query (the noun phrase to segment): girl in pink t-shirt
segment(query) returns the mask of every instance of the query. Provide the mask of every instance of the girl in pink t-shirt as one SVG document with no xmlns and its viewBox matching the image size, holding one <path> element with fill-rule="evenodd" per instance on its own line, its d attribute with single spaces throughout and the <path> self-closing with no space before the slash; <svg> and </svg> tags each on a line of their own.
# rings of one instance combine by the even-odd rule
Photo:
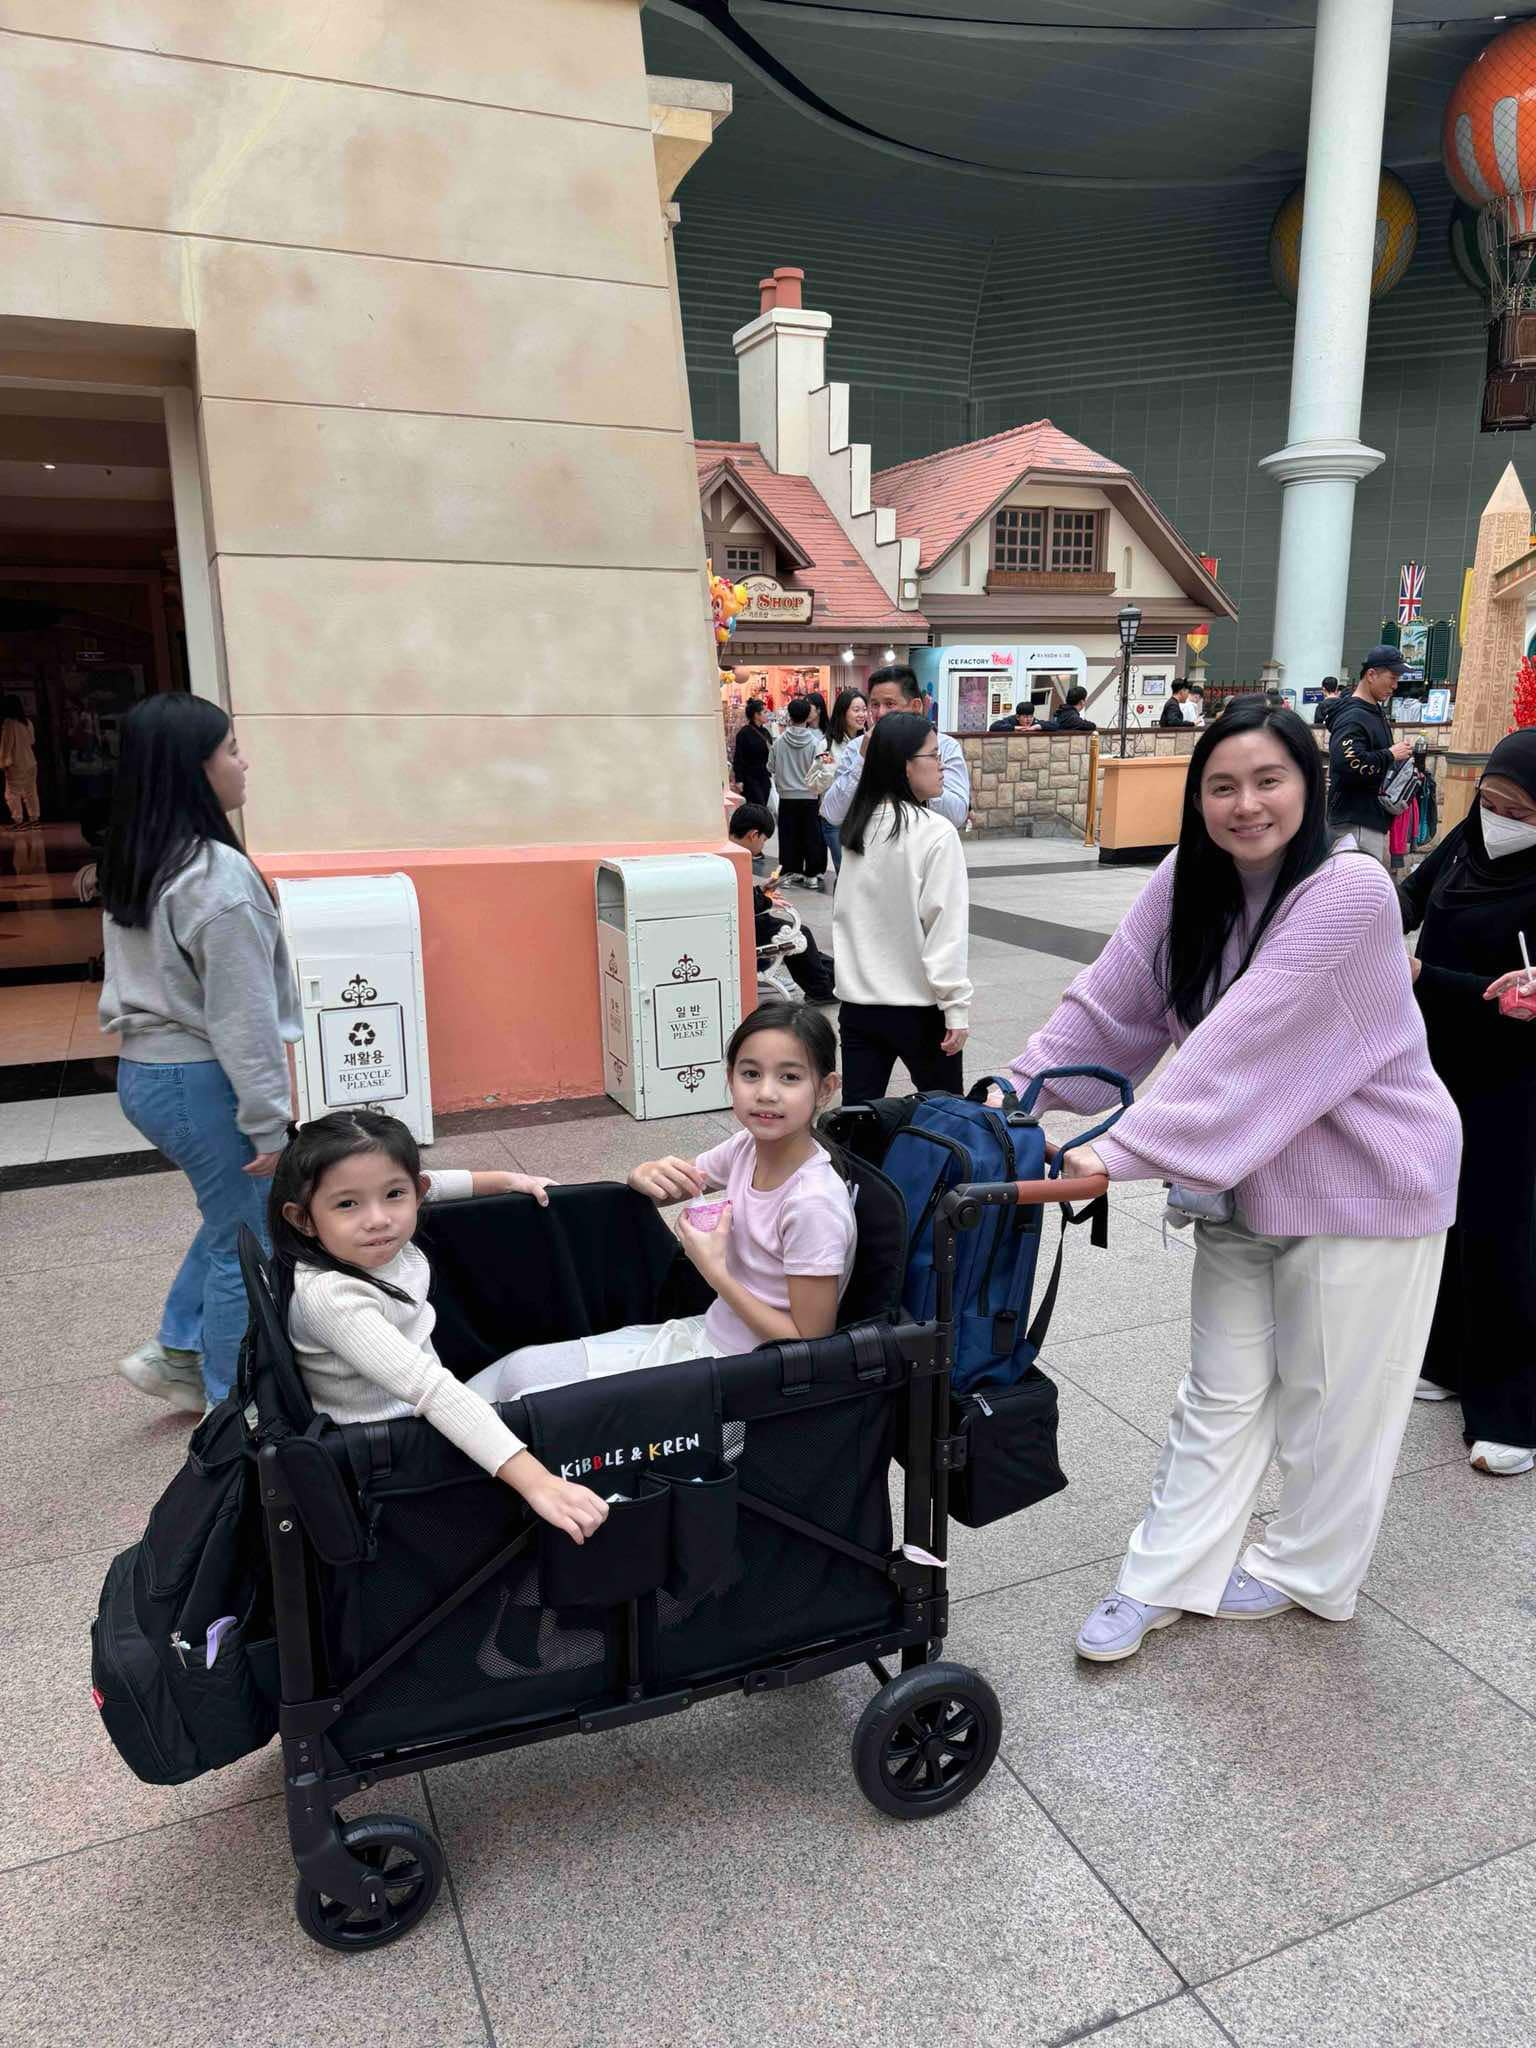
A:
<svg viewBox="0 0 1536 2048">
<path fill-rule="evenodd" d="M 469 1384 L 492 1400 L 508 1399 L 539 1388 L 692 1358 L 740 1354 L 767 1342 L 819 1338 L 835 1330 L 839 1300 L 852 1268 L 857 1233 L 850 1192 L 812 1130 L 814 1118 L 835 1090 L 835 1036 L 826 1019 L 812 1007 L 772 1001 L 751 1013 L 726 1048 L 732 1107 L 743 1130 L 692 1160 L 669 1156 L 635 1168 L 628 1185 L 663 1206 L 687 1200 L 678 1235 L 689 1258 L 717 1293 L 708 1313 L 655 1325 L 635 1325 L 589 1338 L 523 1348 L 476 1376 Z M 702 1200 L 712 1190 L 724 1191 L 719 1201 Z"/>
</svg>

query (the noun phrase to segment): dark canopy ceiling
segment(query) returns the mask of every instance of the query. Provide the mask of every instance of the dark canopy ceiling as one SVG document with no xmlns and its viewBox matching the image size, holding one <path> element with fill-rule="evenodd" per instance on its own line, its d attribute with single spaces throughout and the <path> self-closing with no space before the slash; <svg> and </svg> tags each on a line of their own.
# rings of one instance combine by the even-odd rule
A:
<svg viewBox="0 0 1536 2048">
<path fill-rule="evenodd" d="M 644 18 L 649 70 L 726 81 L 734 87 L 737 108 L 690 181 L 690 191 L 799 199 L 836 193 L 840 204 L 922 218 L 1039 215 L 1062 186 L 1199 188 L 1285 181 L 1300 174 L 1304 159 L 1316 0 L 1139 0 L 1139 5 L 1093 0 L 649 0 Z M 1503 26 L 1485 0 L 1396 0 L 1384 156 L 1394 169 L 1435 161 L 1445 97 L 1461 70 Z"/>
</svg>

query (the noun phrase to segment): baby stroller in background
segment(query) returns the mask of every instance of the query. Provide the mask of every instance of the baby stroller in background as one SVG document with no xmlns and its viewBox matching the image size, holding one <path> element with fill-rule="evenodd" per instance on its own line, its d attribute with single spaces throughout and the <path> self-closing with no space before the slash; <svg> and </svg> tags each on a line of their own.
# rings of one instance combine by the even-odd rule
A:
<svg viewBox="0 0 1536 2048">
<path fill-rule="evenodd" d="M 103 1593 L 93 1674 L 109 1733 L 142 1776 L 169 1783 L 142 1742 L 148 1663 L 189 1731 L 213 1724 L 223 1747 L 194 1749 L 179 1777 L 226 1762 L 280 1733 L 298 1922 L 321 1945 L 356 1952 L 398 1939 L 431 1908 L 445 1869 L 438 1842 L 414 1820 L 382 1813 L 343 1821 L 336 1806 L 377 1781 L 570 1733 L 599 1733 L 735 1692 L 769 1693 L 863 1663 L 878 1685 L 852 1736 L 853 1772 L 870 1802 L 897 1819 L 938 1815 L 966 1799 L 992 1767 L 1003 1726 L 996 1695 L 978 1672 L 945 1658 L 950 1478 L 964 1458 L 948 1396 L 956 1332 L 956 1241 L 991 1209 L 1083 1199 L 1103 1188 L 1054 1180 L 948 1189 L 920 1225 L 931 1254 L 933 1312 L 919 1320 L 900 1310 L 910 1223 L 896 1186 L 868 1160 L 847 1156 L 860 1239 L 837 1334 L 548 1390 L 503 1406 L 510 1424 L 548 1465 L 605 1493 L 610 1518 L 584 1546 L 532 1519 L 521 1501 L 418 1419 L 340 1426 L 312 1409 L 257 1242 L 247 1234 L 241 1255 L 252 1311 L 237 1390 L 194 1433 L 188 1470 L 238 1458 L 256 1481 L 206 1546 L 173 1543 L 163 1500 L 142 1543 L 115 1560 Z M 524 1196 L 482 1198 L 423 1210 L 420 1237 L 432 1265 L 438 1351 L 465 1378 L 510 1348 L 699 1311 L 709 1294 L 651 1202 L 621 1186 L 552 1187 L 547 1210 Z M 230 1591 L 206 1569 L 219 1542 L 253 1559 L 241 1613 L 216 1619 Z M 126 1601 L 147 1569 L 174 1657 Z M 889 1475 L 893 1456 L 904 1469 L 900 1533 L 893 1532 Z"/>
<path fill-rule="evenodd" d="M 797 1003 L 803 1000 L 818 1002 L 834 1000 L 833 964 L 804 925 L 796 907 L 779 896 L 756 917 L 758 991 L 761 999 L 778 998 Z M 754 903 L 767 902 L 763 889 L 754 891 Z"/>
</svg>

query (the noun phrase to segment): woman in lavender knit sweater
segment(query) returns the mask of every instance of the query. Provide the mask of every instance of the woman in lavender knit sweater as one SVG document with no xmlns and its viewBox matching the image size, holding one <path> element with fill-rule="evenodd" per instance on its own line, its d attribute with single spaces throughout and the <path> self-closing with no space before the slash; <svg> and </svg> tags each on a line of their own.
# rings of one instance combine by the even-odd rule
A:
<svg viewBox="0 0 1536 2048">
<path fill-rule="evenodd" d="M 1426 1343 L 1457 1186 L 1461 1128 L 1451 1099 L 1431 1068 L 1392 883 L 1377 863 L 1327 836 L 1322 768 L 1312 737 L 1295 713 L 1240 699 L 1203 736 L 1190 762 L 1180 841 L 1102 952 L 1011 1066 L 1015 1086 L 1042 1068 L 1099 1063 L 1141 1082 L 1173 1044 L 1175 1056 L 1110 1137 L 1067 1155 L 1070 1169 L 1232 1196 L 1231 1219 L 1196 1222 L 1190 1369 L 1179 1387 L 1147 1514 L 1131 1538 L 1115 1592 L 1087 1617 L 1076 1648 L 1092 1661 L 1121 1660 L 1185 1612 L 1258 1620 L 1299 1605 L 1329 1620 L 1348 1620 L 1370 1561 Z M 1265 1471 L 1278 1452 L 1283 1494 L 1261 1540 L 1237 1556 Z M 1063 1081 L 1048 1089 L 1044 1106 L 1086 1111 L 1103 1106 L 1103 1084 Z M 1296 1057 L 1324 1037 L 1328 1060 Z"/>
</svg>

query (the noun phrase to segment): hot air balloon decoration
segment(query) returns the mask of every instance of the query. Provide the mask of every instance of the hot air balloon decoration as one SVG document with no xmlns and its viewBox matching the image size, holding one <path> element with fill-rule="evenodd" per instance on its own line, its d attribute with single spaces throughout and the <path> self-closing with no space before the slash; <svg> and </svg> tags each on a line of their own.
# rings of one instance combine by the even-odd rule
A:
<svg viewBox="0 0 1536 2048">
<path fill-rule="evenodd" d="M 1392 173 L 1383 169 L 1379 181 L 1370 294 L 1373 302 L 1392 290 L 1404 273 L 1417 245 L 1418 213 L 1406 186 Z M 1304 187 L 1298 186 L 1285 198 L 1276 214 L 1270 230 L 1269 252 L 1272 281 L 1281 294 L 1294 304 L 1298 293 L 1303 214 Z"/>
<path fill-rule="evenodd" d="M 1479 210 L 1477 248 L 1488 274 L 1489 344 L 1482 421 L 1483 431 L 1524 430 L 1536 422 L 1536 20 L 1516 24 L 1491 42 L 1462 74 L 1448 101 L 1441 138 L 1446 173 L 1461 202 Z"/>
</svg>

